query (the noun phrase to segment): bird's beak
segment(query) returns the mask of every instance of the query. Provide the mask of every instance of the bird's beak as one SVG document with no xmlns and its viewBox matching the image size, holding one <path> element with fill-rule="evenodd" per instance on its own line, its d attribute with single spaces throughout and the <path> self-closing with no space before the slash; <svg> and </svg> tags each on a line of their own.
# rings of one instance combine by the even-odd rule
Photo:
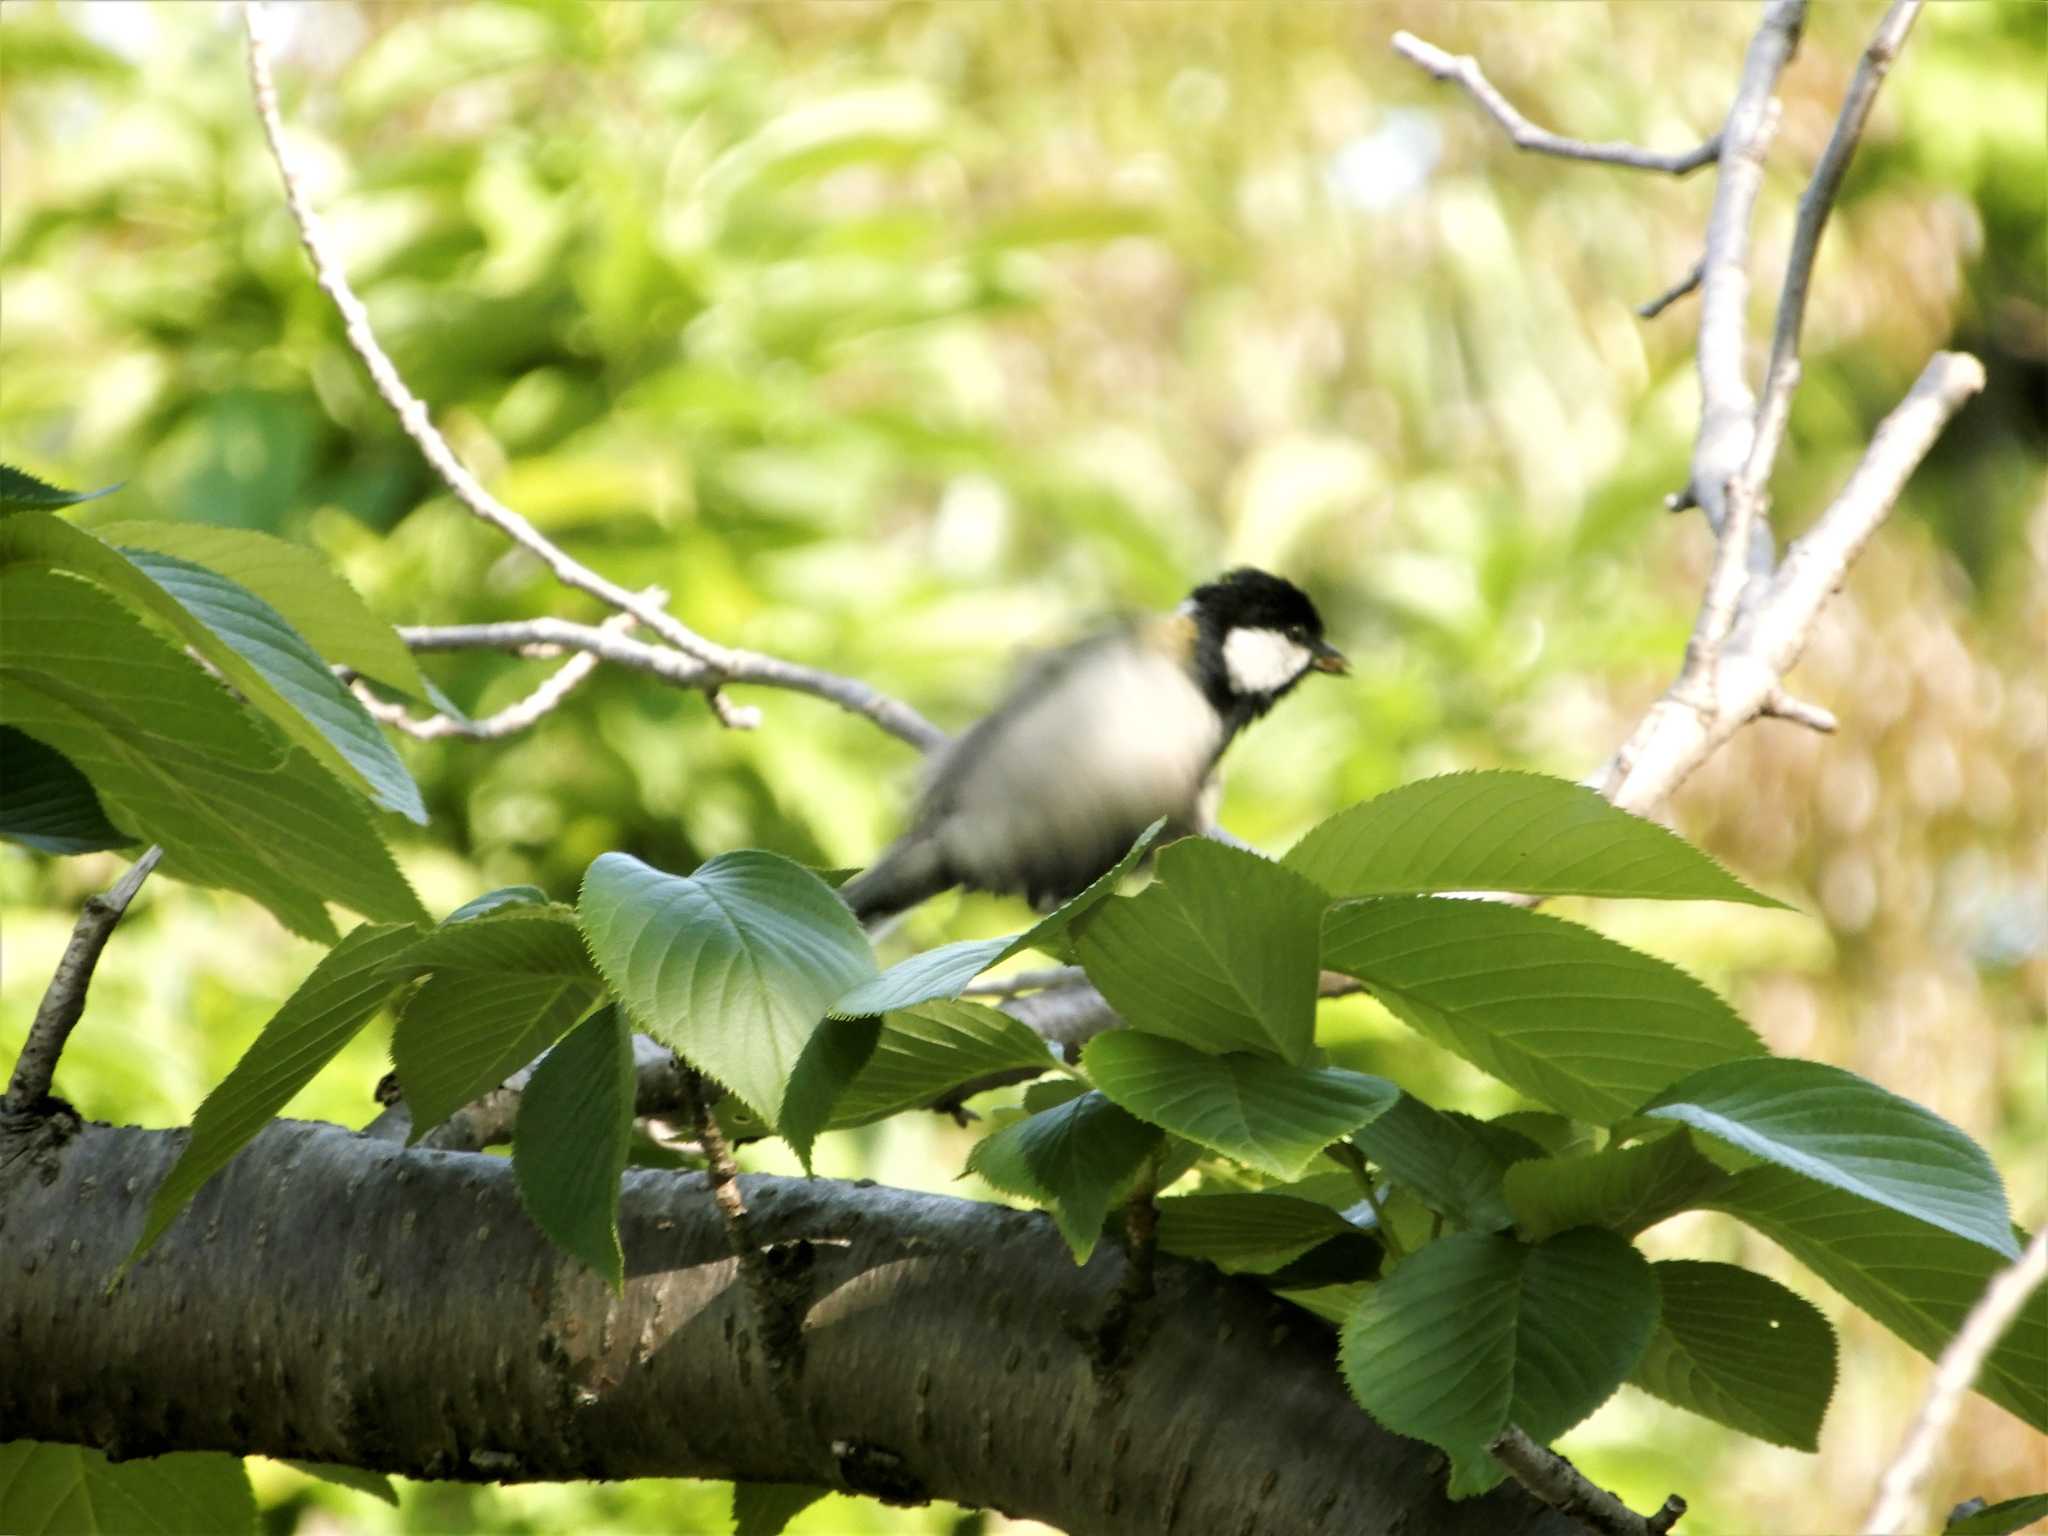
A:
<svg viewBox="0 0 2048 1536">
<path fill-rule="evenodd" d="M 1312 643 L 1313 658 L 1310 669 L 1320 672 L 1337 675 L 1348 675 L 1348 661 L 1342 653 L 1325 641 L 1319 639 Z"/>
</svg>

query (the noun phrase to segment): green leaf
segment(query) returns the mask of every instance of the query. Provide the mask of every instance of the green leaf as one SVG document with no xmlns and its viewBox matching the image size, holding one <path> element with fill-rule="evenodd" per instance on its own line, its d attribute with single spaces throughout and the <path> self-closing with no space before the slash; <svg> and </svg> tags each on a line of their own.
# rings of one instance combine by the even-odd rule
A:
<svg viewBox="0 0 2048 1536">
<path fill-rule="evenodd" d="M 307 1476 L 374 1497 L 395 1508 L 400 1504 L 398 1492 L 388 1476 L 356 1467 L 333 1463 L 286 1459 L 285 1464 Z"/>
<path fill-rule="evenodd" d="M 1174 1196 L 1158 1199 L 1158 1243 L 1169 1252 L 1207 1259 L 1224 1267 L 1281 1264 L 1306 1254 L 1335 1237 L 1362 1235 L 1361 1230 L 1328 1206 L 1284 1194 L 1245 1193 Z"/>
<path fill-rule="evenodd" d="M 311 548 L 253 530 L 187 522 L 133 520 L 99 525 L 92 532 L 109 544 L 177 557 L 221 574 L 265 600 L 321 657 L 425 701 L 429 684 L 392 625 L 374 616 L 352 585 Z"/>
<path fill-rule="evenodd" d="M 393 1033 L 392 1056 L 413 1118 L 408 1145 L 530 1062 L 580 1020 L 604 991 L 568 908 L 514 905 L 492 915 L 441 926 L 423 938 L 406 959 L 409 973 L 432 973 L 407 1001 Z"/>
<path fill-rule="evenodd" d="M 1644 1354 L 1629 1377 L 1631 1383 L 1679 1407 L 1774 1444 L 1812 1452 L 1836 1381 L 1836 1343 L 1833 1329 L 1816 1308 L 1774 1280 L 1731 1264 L 1668 1260 L 1651 1265 L 1661 1300 L 1660 1318 Z"/>
<path fill-rule="evenodd" d="M 124 1265 L 135 1263 L 195 1195 L 356 1033 L 387 1000 L 403 976 L 403 963 L 423 935 L 410 925 L 363 925 L 354 930 L 328 953 L 273 1016 L 227 1076 L 203 1101 L 194 1117 L 191 1134 L 175 1165 L 155 1192 L 143 1230 Z"/>
<path fill-rule="evenodd" d="M 812 1485 L 785 1483 L 734 1483 L 733 1488 L 733 1536 L 780 1536 L 794 1516 L 826 1496 L 830 1490 Z"/>
<path fill-rule="evenodd" d="M 1464 1116 L 1443 1113 L 1405 1092 L 1386 1111 L 1352 1134 L 1352 1142 L 1391 1178 L 1410 1189 L 1430 1209 L 1463 1227 L 1487 1232 L 1509 1226 L 1513 1218 L 1502 1194 L 1503 1175 L 1510 1161 L 1480 1134 L 1477 1123 Z"/>
<path fill-rule="evenodd" d="M 1768 1163 L 1738 1173 L 1711 1206 L 1740 1218 L 1782 1247 L 1850 1301 L 1930 1359 L 1939 1357 L 1993 1276 L 2009 1264 L 2003 1253 L 1879 1204 Z M 1990 1356 L 1976 1384 L 1978 1390 L 2037 1429 L 2048 1432 L 2048 1294 L 2037 1292 Z"/>
<path fill-rule="evenodd" d="M 0 1444 L 0 1529 L 19 1536 L 185 1536 L 193 1532 L 254 1532 L 257 1506 L 242 1459 L 214 1452 L 187 1452 L 111 1463 L 102 1452 L 84 1447 L 19 1440 Z"/>
<path fill-rule="evenodd" d="M 114 824 L 166 849 L 166 874 L 238 891 L 263 903 L 291 930 L 326 943 L 335 938 L 324 900 L 339 900 L 373 918 L 412 922 L 426 915 L 385 848 L 362 801 L 348 792 L 105 593 L 82 580 L 45 570 L 8 567 L 0 578 L 0 716 L 64 755 L 90 779 Z"/>
<path fill-rule="evenodd" d="M 1357 978 L 1402 1021 L 1515 1088 L 1568 1116 L 1607 1126 L 1630 1114 L 1649 1097 L 1693 1071 L 1764 1050 L 1747 1025 L 1715 994 L 1681 970 L 1572 923 L 1498 903 L 1397 896 L 1337 904 L 1325 920 L 1323 964 Z"/>
<path fill-rule="evenodd" d="M 331 770 L 366 787 L 377 804 L 422 825 L 429 820 L 417 786 L 372 717 L 332 672 L 328 665 L 267 602 L 229 578 L 186 560 L 141 550 L 123 550 L 132 564 L 217 636 L 219 641 L 249 664 L 270 687 L 249 695 L 252 702 L 291 738 Z M 283 701 L 285 709 L 271 704 L 269 694 Z"/>
<path fill-rule="evenodd" d="M 1131 1116 L 1097 1092 L 1089 1092 L 1011 1124 L 976 1143 L 966 1166 L 996 1188 L 1047 1204 L 1078 1265 L 1087 1262 L 1110 1207 L 1127 1193 L 1146 1158 L 1162 1143 L 1159 1131 Z"/>
<path fill-rule="evenodd" d="M 620 1180 L 631 1135 L 636 1088 L 631 1034 L 621 1009 L 609 1004 L 590 1014 L 555 1045 L 535 1068 L 519 1101 L 512 1159 L 522 1205 L 550 1241 L 607 1281 L 615 1293 L 623 1290 L 623 1257 L 618 1232 Z"/>
<path fill-rule="evenodd" d="M 1726 900 L 1777 908 L 1784 904 L 1748 888 L 1702 853 L 1662 827 L 1616 808 L 1590 789 L 1556 778 L 1526 772 L 1484 771 L 1451 774 L 1412 783 L 1339 813 L 1308 832 L 1281 862 L 1336 896 L 1404 895 L 1460 891 L 1510 891 L 1528 894 Z"/>
<path fill-rule="evenodd" d="M 1243 1050 L 1271 1052 L 1298 1066 L 1311 1050 L 1316 1006 L 1321 913 L 1329 901 L 1318 888 L 1255 854 L 1197 837 L 1178 841 L 1159 855 L 1157 880 L 1136 896 L 1103 903 L 1077 935 L 1079 958 L 1107 1000 L 1131 1026 L 1212 1052 Z"/>
<path fill-rule="evenodd" d="M 869 1015 L 843 1019 L 827 1018 L 813 1033 L 799 1057 L 784 1095 L 780 1132 L 795 1153 L 808 1176 L 811 1171 L 811 1154 L 817 1135 L 830 1123 L 834 1106 L 871 1057 L 882 1029 L 882 1020 Z"/>
<path fill-rule="evenodd" d="M 1657 1317 L 1657 1290 L 1648 1263 L 1625 1240 L 1598 1229 L 1576 1229 L 1534 1246 L 1499 1236 L 1467 1232 L 1446 1237 L 1411 1255 L 1370 1291 L 1341 1331 L 1341 1367 L 1353 1397 L 1387 1428 L 1435 1444 L 1466 1465 L 1486 1463 L 1488 1443 L 1512 1422 L 1546 1445 L 1587 1416 L 1610 1396 L 1641 1356 Z"/>
<path fill-rule="evenodd" d="M 28 511 L 49 511 L 102 497 L 120 488 L 120 482 L 87 492 L 66 491 L 12 466 L 0 462 L 0 514 Z"/>
<path fill-rule="evenodd" d="M 1050 1071 L 1056 1063 L 1045 1041 L 1021 1022 L 997 1010 L 977 1003 L 935 1001 L 887 1017 L 869 1060 L 836 1102 L 830 1123 L 841 1127 L 871 1123 L 907 1109 L 924 1107 L 981 1078 L 1013 1071 Z"/>
<path fill-rule="evenodd" d="M 1770 1162 L 1987 1246 L 2012 1260 L 2018 1256 L 2002 1181 L 1986 1154 L 1966 1135 L 1935 1114 L 1846 1070 L 1815 1062 L 1768 1058 L 1708 1068 L 1674 1085 L 1642 1110 L 1645 1117 L 1678 1121 Z"/>
<path fill-rule="evenodd" d="M 1123 879 L 1144 855 L 1164 825 L 1163 817 L 1144 830 L 1115 866 L 1027 930 L 1016 935 L 951 943 L 910 957 L 878 975 L 864 981 L 833 1003 L 832 1013 L 842 1016 L 889 1013 L 930 1001 L 957 997 L 978 974 L 1027 949 L 1052 947 L 1069 927 L 1113 894 Z"/>
<path fill-rule="evenodd" d="M 1943 1527 L 1943 1536 L 2010 1536 L 2048 1517 L 2048 1493 L 2037 1493 L 2004 1500 L 1972 1510 L 1958 1518 L 1953 1518 Z"/>
<path fill-rule="evenodd" d="M 108 821 L 90 781 L 59 752 L 11 726 L 0 726 L 0 762 L 6 766 L 0 776 L 0 838 L 22 844 L 44 853 L 61 856 L 131 845 L 135 840 Z"/>
<path fill-rule="evenodd" d="M 1683 1130 L 1642 1146 L 1518 1162 L 1507 1170 L 1502 1190 L 1520 1233 L 1532 1242 L 1575 1226 L 1600 1226 L 1631 1237 L 1678 1212 L 1698 1205 L 1728 1177 L 1696 1150 Z"/>
<path fill-rule="evenodd" d="M 525 884 L 496 888 L 477 897 L 450 912 L 442 921 L 442 927 L 476 919 L 509 908 L 549 905 L 549 898 L 539 886 Z"/>
<path fill-rule="evenodd" d="M 168 628 L 203 657 L 259 712 L 296 744 L 345 781 L 361 781 L 380 801 L 424 824 L 418 792 L 374 722 L 273 608 L 231 581 L 183 561 L 139 551 L 132 558 L 87 533 L 46 514 L 31 514 L 0 521 L 0 566 L 47 567 L 85 576 L 131 607 Z"/>
<path fill-rule="evenodd" d="M 1155 1125 L 1284 1180 L 1299 1177 L 1326 1145 L 1370 1122 L 1396 1102 L 1400 1090 L 1385 1080 L 1340 1069 L 1298 1067 L 1251 1054 L 1210 1055 L 1177 1042 L 1131 1030 L 1115 1030 L 1096 1036 L 1084 1049 L 1083 1064 L 1093 1084 L 1128 1111 Z"/>
<path fill-rule="evenodd" d="M 601 854 L 586 873 L 578 909 L 593 956 L 635 1019 L 697 1067 L 715 1077 L 772 1126 L 778 1122 L 788 1081 L 807 1042 L 831 1003 L 874 972 L 872 951 L 853 916 L 827 885 L 788 859 L 756 850 L 717 856 L 688 877 L 670 876 L 622 853 Z"/>
</svg>

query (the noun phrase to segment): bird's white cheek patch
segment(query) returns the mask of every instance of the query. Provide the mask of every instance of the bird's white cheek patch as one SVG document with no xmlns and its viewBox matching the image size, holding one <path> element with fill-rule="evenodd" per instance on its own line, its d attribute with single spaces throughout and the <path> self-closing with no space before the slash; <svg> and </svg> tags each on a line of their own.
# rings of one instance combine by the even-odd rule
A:
<svg viewBox="0 0 2048 1536">
<path fill-rule="evenodd" d="M 1226 672 L 1233 691 L 1240 694 L 1273 693 L 1298 679 L 1314 660 L 1311 652 L 1279 631 L 1260 628 L 1241 628 L 1232 630 L 1225 638 L 1223 652 Z"/>
</svg>

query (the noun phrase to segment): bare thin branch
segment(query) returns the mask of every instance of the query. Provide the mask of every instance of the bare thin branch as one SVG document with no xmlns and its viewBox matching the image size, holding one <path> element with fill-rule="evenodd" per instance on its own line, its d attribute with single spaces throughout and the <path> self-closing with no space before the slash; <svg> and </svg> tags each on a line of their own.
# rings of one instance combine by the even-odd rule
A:
<svg viewBox="0 0 2048 1536">
<path fill-rule="evenodd" d="M 2030 1296 L 2048 1279 L 2048 1223 L 2044 1223 L 2016 1262 L 1993 1277 L 1938 1361 L 1928 1392 L 1904 1440 L 1882 1478 L 1874 1505 L 1863 1529 L 1863 1536 L 1900 1536 L 1925 1528 L 1922 1485 L 1944 1442 L 1962 1398 L 1976 1380 L 1990 1354 L 2017 1317 Z"/>
<path fill-rule="evenodd" d="M 1696 291 L 1701 284 L 1703 268 L 1701 263 L 1696 262 L 1687 274 L 1666 290 L 1638 307 L 1637 314 L 1645 320 L 1654 319 L 1680 299 Z"/>
<path fill-rule="evenodd" d="M 400 627 L 400 639 L 414 651 L 485 649 L 545 657 L 565 650 L 591 653 L 606 662 L 644 672 L 674 686 L 704 688 L 711 680 L 776 687 L 821 698 L 861 716 L 924 752 L 945 742 L 946 734 L 910 706 L 863 682 L 758 653 L 729 650 L 724 664 L 716 670 L 671 648 L 654 645 L 597 627 L 551 618 L 460 626 Z"/>
<path fill-rule="evenodd" d="M 109 891 L 88 898 L 38 1008 L 18 1058 L 3 1105 L 10 1113 L 29 1113 L 46 1104 L 62 1052 L 84 1009 L 87 992 L 98 962 L 114 930 L 143 883 L 162 857 L 162 847 L 151 845 Z"/>
<path fill-rule="evenodd" d="M 1458 82 L 1501 126 L 1518 149 L 1568 158 L 1683 176 L 1715 161 L 1721 149 L 1718 135 L 1685 152 L 1661 153 L 1623 142 L 1592 142 L 1566 137 L 1534 125 L 1488 80 L 1473 56 L 1452 54 L 1401 30 L 1390 41 L 1395 51 L 1438 80 Z"/>
<path fill-rule="evenodd" d="M 341 315 L 349 344 L 363 362 L 379 395 L 463 507 L 541 561 L 561 584 L 592 595 L 614 609 L 629 614 L 677 650 L 702 664 L 693 686 L 704 693 L 723 724 L 739 729 L 759 724 L 759 711 L 734 704 L 720 692 L 725 683 L 739 680 L 832 696 L 818 682 L 860 688 L 768 657 L 754 656 L 719 645 L 687 628 L 660 603 L 626 589 L 579 562 L 540 533 L 528 520 L 493 496 L 458 459 L 432 421 L 425 403 L 412 393 L 375 336 L 366 309 L 351 288 L 304 191 L 297 168 L 286 143 L 269 56 L 266 15 L 261 0 L 244 0 L 249 72 L 256 108 L 283 186 L 286 202 L 320 286 Z M 879 721 L 877 710 L 848 705 Z M 894 704 L 864 689 L 884 705 Z"/>
<path fill-rule="evenodd" d="M 1527 1489 L 1559 1512 L 1576 1519 L 1601 1536 L 1661 1536 L 1686 1508 L 1686 1502 L 1673 1493 L 1658 1514 L 1648 1517 L 1636 1514 L 1614 1495 L 1592 1483 L 1570 1461 L 1537 1442 L 1517 1425 L 1509 1425 L 1488 1447 L 1493 1456 Z"/>
<path fill-rule="evenodd" d="M 1894 0 L 1879 24 L 1862 57 L 1829 140 L 1800 199 L 1774 331 L 1771 376 L 1797 355 L 1812 271 L 1819 244 L 1850 161 L 1859 142 L 1879 88 L 1923 7 L 1924 0 Z M 1766 479 L 1771 465 L 1768 459 L 1763 466 Z"/>
<path fill-rule="evenodd" d="M 1781 690 L 1773 693 L 1764 706 L 1762 714 L 1797 724 L 1822 734 L 1832 734 L 1839 730 L 1839 722 L 1833 712 L 1820 705 Z"/>
</svg>

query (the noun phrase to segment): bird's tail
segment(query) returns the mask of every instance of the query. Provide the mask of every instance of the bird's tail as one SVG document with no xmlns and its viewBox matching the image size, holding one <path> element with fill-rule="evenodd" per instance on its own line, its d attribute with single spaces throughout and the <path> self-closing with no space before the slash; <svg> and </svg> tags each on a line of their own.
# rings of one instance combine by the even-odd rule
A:
<svg viewBox="0 0 2048 1536">
<path fill-rule="evenodd" d="M 840 887 L 840 895 L 863 926 L 872 926 L 917 904 L 957 883 L 939 849 L 928 838 L 906 837 L 891 847 L 875 864 Z"/>
</svg>

